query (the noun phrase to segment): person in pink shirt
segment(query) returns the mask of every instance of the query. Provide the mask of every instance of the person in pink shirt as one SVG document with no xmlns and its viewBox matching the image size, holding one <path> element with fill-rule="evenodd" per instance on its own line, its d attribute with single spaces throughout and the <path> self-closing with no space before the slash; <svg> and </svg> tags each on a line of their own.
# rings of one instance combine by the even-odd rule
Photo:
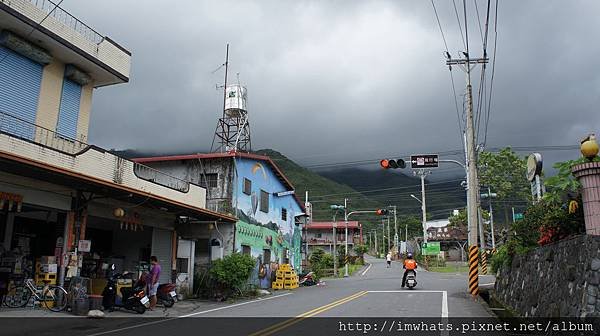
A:
<svg viewBox="0 0 600 336">
<path fill-rule="evenodd" d="M 146 280 L 148 296 L 150 297 L 150 305 L 149 309 L 152 310 L 155 308 L 157 301 L 157 291 L 159 284 L 159 278 L 161 270 L 161 267 L 156 256 L 151 256 L 151 267 L 150 271 L 147 276 Z"/>
</svg>

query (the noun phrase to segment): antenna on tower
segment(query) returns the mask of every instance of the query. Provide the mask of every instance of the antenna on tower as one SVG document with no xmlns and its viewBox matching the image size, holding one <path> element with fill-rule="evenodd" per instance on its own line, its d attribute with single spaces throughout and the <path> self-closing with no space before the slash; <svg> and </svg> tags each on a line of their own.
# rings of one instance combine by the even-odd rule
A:
<svg viewBox="0 0 600 336">
<path fill-rule="evenodd" d="M 225 77 L 223 101 L 223 112 L 222 116 L 218 121 L 211 147 L 211 152 L 235 152 L 239 151 L 248 152 L 251 150 L 250 129 L 247 108 L 247 91 L 246 87 L 242 86 L 239 79 L 239 73 L 237 73 L 237 84 L 228 84 L 227 82 L 229 59 L 229 44 L 227 44 L 225 67 Z"/>
</svg>

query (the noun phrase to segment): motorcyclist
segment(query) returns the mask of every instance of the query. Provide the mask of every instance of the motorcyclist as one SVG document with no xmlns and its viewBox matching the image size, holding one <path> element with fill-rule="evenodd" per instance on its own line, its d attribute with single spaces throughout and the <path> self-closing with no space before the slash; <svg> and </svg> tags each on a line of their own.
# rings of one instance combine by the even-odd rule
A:
<svg viewBox="0 0 600 336">
<path fill-rule="evenodd" d="M 417 264 L 413 257 L 412 253 L 408 252 L 406 259 L 404 260 L 403 267 L 405 270 L 402 281 L 402 287 L 405 287 L 406 281 L 407 276 L 409 272 L 414 272 L 416 275 Z"/>
</svg>

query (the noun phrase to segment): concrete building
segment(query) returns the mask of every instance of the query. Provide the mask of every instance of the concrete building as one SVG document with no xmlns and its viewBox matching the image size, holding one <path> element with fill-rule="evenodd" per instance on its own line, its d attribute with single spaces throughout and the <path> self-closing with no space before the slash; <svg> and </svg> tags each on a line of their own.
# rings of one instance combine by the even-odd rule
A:
<svg viewBox="0 0 600 336">
<path fill-rule="evenodd" d="M 279 264 L 290 263 L 298 271 L 301 267 L 301 244 L 302 224 L 305 216 L 303 206 L 294 195 L 294 187 L 277 166 L 269 157 L 241 152 L 232 152 L 144 158 L 134 160 L 182 179 L 187 179 L 206 188 L 207 192 L 207 209 L 229 214 L 239 219 L 235 224 L 220 225 L 219 230 L 209 231 L 201 227 L 195 227 L 186 232 L 178 231 L 181 235 L 196 240 L 196 246 L 200 245 L 204 247 L 196 250 L 195 258 L 197 268 L 208 267 L 211 261 L 236 251 L 252 255 L 258 259 L 252 282 L 264 288 L 269 287 Z M 223 247 L 222 253 L 216 253 L 213 247 Z"/>
<path fill-rule="evenodd" d="M 236 218 L 206 209 L 206 189 L 181 178 L 174 177 L 144 165 L 130 161 L 87 142 L 93 92 L 96 88 L 129 82 L 131 53 L 110 38 L 101 34 L 50 1 L 0 0 L 0 277 L 0 284 L 36 272 L 35 263 L 38 259 L 58 269 L 58 282 L 79 275 L 92 278 L 95 291 L 102 287 L 102 279 L 109 264 L 115 263 L 118 271 L 128 270 L 133 272 L 144 270 L 151 255 L 157 255 L 162 265 L 161 282 L 170 282 L 179 274 L 190 275 L 190 266 L 177 250 L 177 230 L 192 225 L 217 228 L 220 223 L 233 223 Z M 181 282 L 192 280 L 183 275 Z"/>
<path fill-rule="evenodd" d="M 336 222 L 336 233 L 335 238 L 333 233 L 334 223 L 332 222 L 312 222 L 306 225 L 306 239 L 305 239 L 309 254 L 319 247 L 328 253 L 332 253 L 334 242 L 337 243 L 338 248 L 345 248 L 345 221 Z M 363 240 L 362 225 L 357 221 L 348 221 L 348 249 L 350 254 L 356 244 L 362 244 Z"/>
</svg>

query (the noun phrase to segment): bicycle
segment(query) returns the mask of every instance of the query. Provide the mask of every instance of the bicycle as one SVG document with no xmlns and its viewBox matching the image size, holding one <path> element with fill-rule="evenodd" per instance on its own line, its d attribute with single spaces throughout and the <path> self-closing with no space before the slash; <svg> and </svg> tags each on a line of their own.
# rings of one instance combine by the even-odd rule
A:
<svg viewBox="0 0 600 336">
<path fill-rule="evenodd" d="M 32 279 L 26 279 L 23 285 L 12 284 L 8 287 L 8 291 L 4 297 L 4 304 L 11 308 L 18 308 L 26 306 L 33 295 L 35 300 L 43 302 L 46 308 L 54 312 L 59 312 L 65 309 L 67 304 L 68 294 L 62 286 L 45 284 L 41 291 L 41 297 Z"/>
</svg>

